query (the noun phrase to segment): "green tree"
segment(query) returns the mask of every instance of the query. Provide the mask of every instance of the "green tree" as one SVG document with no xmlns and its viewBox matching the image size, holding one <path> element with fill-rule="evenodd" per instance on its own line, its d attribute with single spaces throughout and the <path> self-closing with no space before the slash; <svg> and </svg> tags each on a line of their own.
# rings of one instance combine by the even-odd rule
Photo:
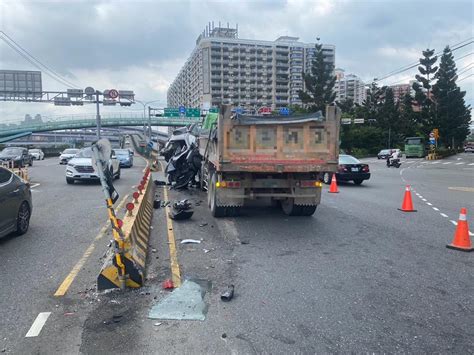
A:
<svg viewBox="0 0 474 355">
<path fill-rule="evenodd" d="M 403 138 L 401 126 L 400 121 L 399 109 L 396 103 L 394 98 L 394 94 L 392 89 L 388 87 L 383 87 L 383 100 L 378 111 L 377 118 L 377 123 L 384 133 L 385 141 L 389 149 L 395 146 L 400 144 Z"/>
<path fill-rule="evenodd" d="M 354 103 L 352 99 L 346 99 L 340 102 L 336 102 L 339 107 L 343 113 L 347 113 L 352 114 L 354 113 L 354 109 L 355 107 Z"/>
<path fill-rule="evenodd" d="M 434 56 L 434 50 L 426 49 L 428 50 L 422 51 L 423 58 L 419 58 L 420 65 L 418 68 L 420 74 L 414 75 L 417 81 L 413 84 L 413 88 L 415 91 L 415 99 L 421 108 L 421 112 L 418 116 L 418 122 L 423 135 L 427 135 L 432 130 L 434 122 L 434 114 L 432 98 L 432 87 L 431 82 L 434 80 L 438 67 L 434 66 L 437 60 L 437 56 Z"/>
<path fill-rule="evenodd" d="M 402 135 L 402 138 L 413 136 L 417 135 L 417 113 L 413 109 L 413 98 L 408 91 L 403 97 L 401 103 L 399 107 L 400 127 L 400 131 Z"/>
<path fill-rule="evenodd" d="M 441 58 L 438 72 L 436 74 L 437 83 L 433 87 L 433 97 L 435 105 L 435 109 L 434 128 L 439 128 L 440 140 L 446 147 L 451 146 L 460 146 L 469 134 L 470 112 L 470 106 L 466 106 L 464 98 L 466 91 L 461 91 L 456 82 L 457 78 L 457 70 L 452 53 L 448 45 L 444 50 Z"/>
<path fill-rule="evenodd" d="M 315 46 L 315 55 L 311 64 L 311 70 L 307 73 L 303 73 L 306 91 L 300 90 L 299 92 L 299 96 L 302 102 L 307 105 L 311 111 L 317 111 L 321 110 L 324 114 L 326 105 L 331 104 L 334 102 L 336 94 L 333 89 L 335 84 L 336 78 L 333 74 L 334 66 L 324 61 L 324 56 L 322 48 L 322 44 L 318 42 Z"/>
<path fill-rule="evenodd" d="M 362 105 L 360 112 L 365 120 L 376 120 L 378 111 L 380 107 L 382 92 L 381 90 L 374 81 L 369 88 L 367 96 Z"/>
</svg>

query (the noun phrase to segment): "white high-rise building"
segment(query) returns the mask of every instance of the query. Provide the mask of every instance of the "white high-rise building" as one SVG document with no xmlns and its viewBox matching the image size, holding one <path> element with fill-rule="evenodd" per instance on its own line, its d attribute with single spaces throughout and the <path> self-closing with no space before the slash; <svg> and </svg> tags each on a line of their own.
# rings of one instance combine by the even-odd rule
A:
<svg viewBox="0 0 474 355">
<path fill-rule="evenodd" d="M 277 108 L 301 103 L 297 92 L 304 89 L 303 71 L 309 71 L 315 50 L 315 43 L 300 43 L 297 37 L 283 36 L 274 41 L 251 40 L 238 38 L 238 28 L 216 27 L 210 24 L 202 34 L 196 39 L 196 46 L 190 56 L 170 87 L 167 95 L 168 107 L 176 107 L 182 105 L 189 107 L 201 107 L 206 108 L 223 104 L 231 104 L 236 107 L 255 108 L 266 106 Z M 330 68 L 334 71 L 335 55 L 335 45 L 323 45 L 325 60 Z"/>
<path fill-rule="evenodd" d="M 355 104 L 362 105 L 366 98 L 366 91 L 364 82 L 360 78 L 353 74 L 344 75 L 344 70 L 338 68 L 335 70 L 337 79 L 335 85 L 334 89 L 336 92 L 336 101 L 341 102 L 349 99 L 353 101 Z"/>
</svg>

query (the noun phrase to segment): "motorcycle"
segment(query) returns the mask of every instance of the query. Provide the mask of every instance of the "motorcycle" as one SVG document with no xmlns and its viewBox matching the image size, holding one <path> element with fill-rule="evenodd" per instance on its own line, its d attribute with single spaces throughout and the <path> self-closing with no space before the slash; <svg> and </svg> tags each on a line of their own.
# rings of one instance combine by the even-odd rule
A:
<svg viewBox="0 0 474 355">
<path fill-rule="evenodd" d="M 191 183 L 196 183 L 195 179 L 196 175 L 199 176 L 202 158 L 196 143 L 196 138 L 193 134 L 187 133 L 183 133 L 172 137 L 165 147 L 162 153 L 165 157 L 168 163 L 165 170 L 169 183 L 176 189 L 185 188 Z"/>
<path fill-rule="evenodd" d="M 402 165 L 401 164 L 400 159 L 396 158 L 398 159 L 388 159 L 387 162 L 387 168 L 393 167 L 398 168 Z"/>
</svg>

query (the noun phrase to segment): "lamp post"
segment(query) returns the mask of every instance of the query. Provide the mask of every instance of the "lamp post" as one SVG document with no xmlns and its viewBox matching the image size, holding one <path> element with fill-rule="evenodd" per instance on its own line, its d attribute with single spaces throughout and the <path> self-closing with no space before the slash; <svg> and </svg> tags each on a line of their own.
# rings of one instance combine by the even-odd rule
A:
<svg viewBox="0 0 474 355">
<path fill-rule="evenodd" d="M 143 105 L 143 117 L 145 121 L 146 113 L 146 109 L 147 105 L 148 105 L 155 102 L 161 101 L 163 100 L 156 100 L 145 102 L 138 100 L 135 99 L 135 102 L 137 102 Z M 148 116 L 148 135 L 151 140 L 151 118 L 149 114 Z"/>
</svg>

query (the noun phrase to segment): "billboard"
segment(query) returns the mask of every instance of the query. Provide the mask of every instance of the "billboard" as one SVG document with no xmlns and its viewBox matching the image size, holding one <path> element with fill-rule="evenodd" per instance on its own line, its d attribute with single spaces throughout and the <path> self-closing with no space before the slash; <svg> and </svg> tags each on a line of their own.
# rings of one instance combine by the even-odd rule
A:
<svg viewBox="0 0 474 355">
<path fill-rule="evenodd" d="M 42 96 L 42 79 L 40 71 L 3 70 L 0 70 L 0 98 L 7 99 L 12 99 L 19 98 L 23 99 L 27 98 L 32 99 L 40 99 Z"/>
</svg>

